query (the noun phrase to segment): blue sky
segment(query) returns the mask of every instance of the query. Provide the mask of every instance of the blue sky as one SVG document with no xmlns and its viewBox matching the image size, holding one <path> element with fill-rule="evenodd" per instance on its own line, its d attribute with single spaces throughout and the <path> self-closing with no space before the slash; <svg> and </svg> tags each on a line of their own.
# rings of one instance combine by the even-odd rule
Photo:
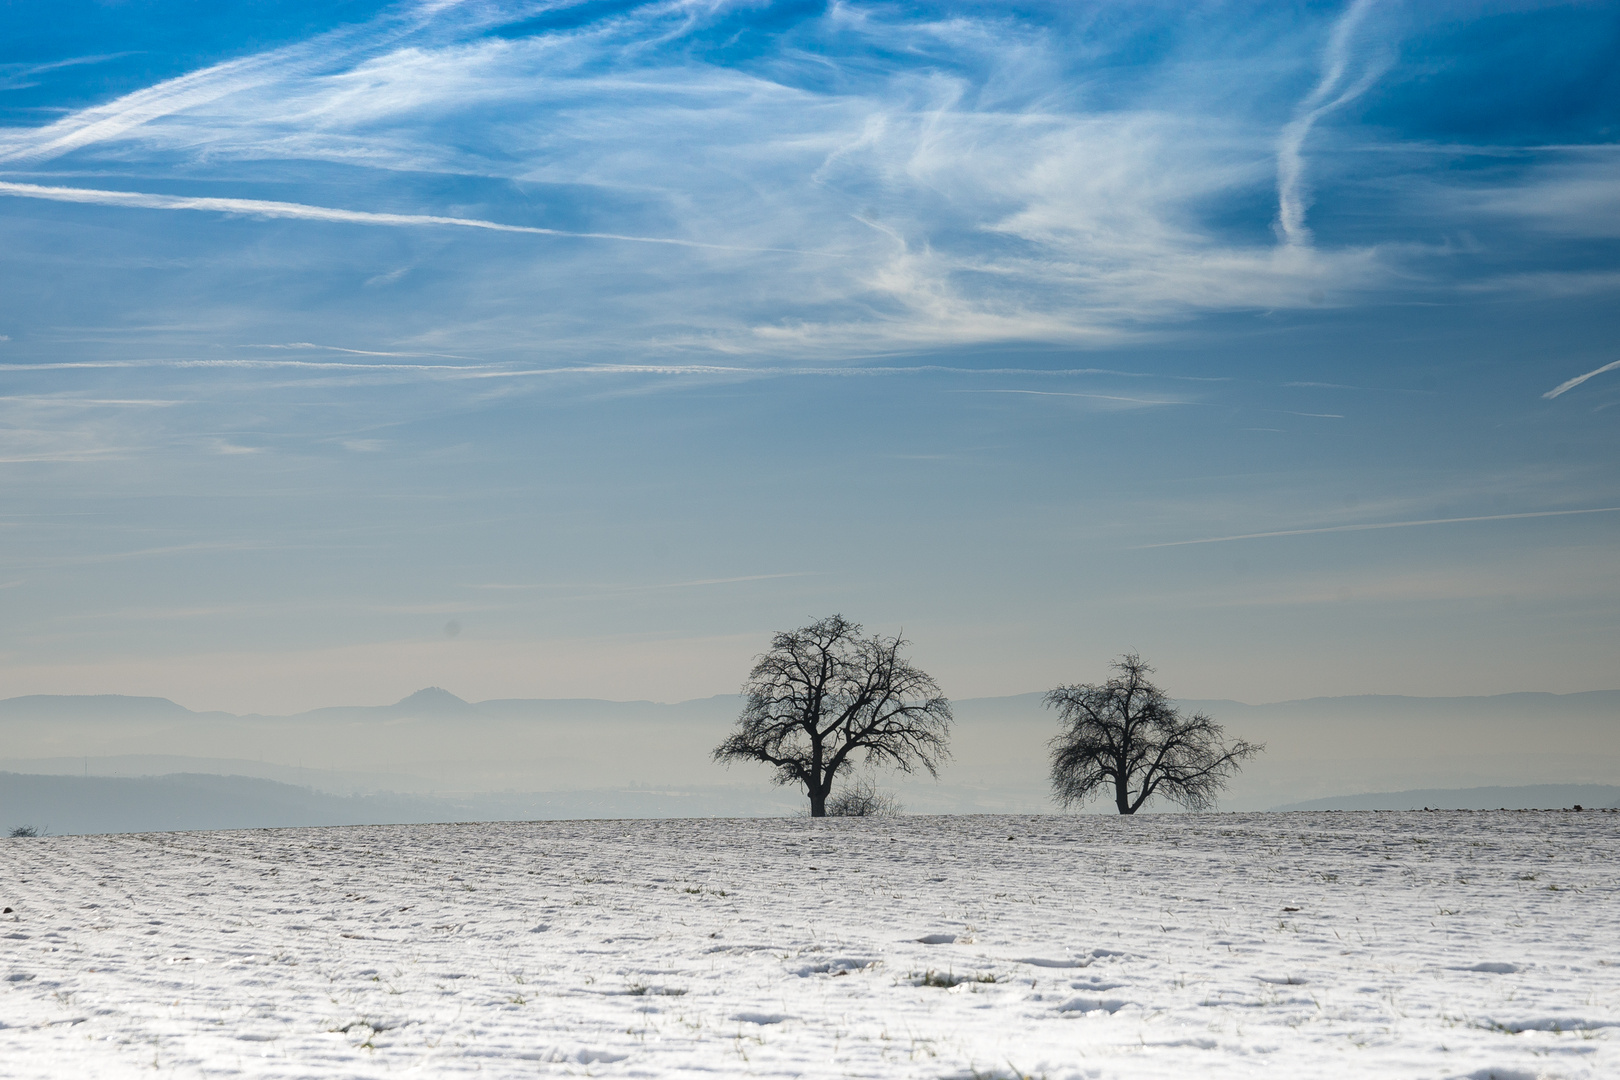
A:
<svg viewBox="0 0 1620 1080">
<path fill-rule="evenodd" d="M 8 693 L 150 693 L 237 712 L 391 700 L 430 683 L 466 696 L 690 697 L 733 691 L 770 632 L 834 611 L 914 640 L 913 655 L 956 697 L 1011 693 L 1104 676 L 1109 657 L 1138 648 L 1177 695 L 1257 701 L 1340 693 L 1456 694 L 1615 687 L 1620 630 L 1620 80 L 1620 8 L 1613 4 L 1359 2 L 1343 4 L 198 3 L 0 3 L 0 686 Z"/>
</svg>

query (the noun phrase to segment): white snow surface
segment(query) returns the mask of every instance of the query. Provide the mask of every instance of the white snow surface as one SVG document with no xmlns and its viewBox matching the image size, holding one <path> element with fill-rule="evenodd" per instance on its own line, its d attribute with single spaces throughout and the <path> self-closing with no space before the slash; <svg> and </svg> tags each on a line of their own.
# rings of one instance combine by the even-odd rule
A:
<svg viewBox="0 0 1620 1080">
<path fill-rule="evenodd" d="M 150 1075 L 284 1077 L 488 1076 L 1234 1077 L 1594 1078 L 1620 1076 L 1620 813 L 1412 813 L 1170 815 L 555 822 L 301 829 L 0 840 L 0 981 L 0 1076 L 13 1077 Z"/>
</svg>

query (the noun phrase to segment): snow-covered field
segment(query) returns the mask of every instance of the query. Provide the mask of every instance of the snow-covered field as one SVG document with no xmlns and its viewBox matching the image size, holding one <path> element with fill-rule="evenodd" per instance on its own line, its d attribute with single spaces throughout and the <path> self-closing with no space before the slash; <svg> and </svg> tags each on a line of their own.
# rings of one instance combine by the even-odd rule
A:
<svg viewBox="0 0 1620 1080">
<path fill-rule="evenodd" d="M 749 1075 L 914 1077 L 1617 1077 L 1620 1065 L 1620 813 L 1414 813 L 1179 816 L 619 821 L 380 827 L 0 840 L 0 999 L 0 1076 L 241 1075 L 260 1077 Z"/>
</svg>

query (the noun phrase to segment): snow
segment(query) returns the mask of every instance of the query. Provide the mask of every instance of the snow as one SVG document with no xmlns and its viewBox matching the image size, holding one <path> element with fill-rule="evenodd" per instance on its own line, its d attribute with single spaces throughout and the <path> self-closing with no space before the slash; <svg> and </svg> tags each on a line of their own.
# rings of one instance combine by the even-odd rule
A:
<svg viewBox="0 0 1620 1080">
<path fill-rule="evenodd" d="M 1620 1077 L 1619 814 L 1581 813 L 1416 813 L 720 820 L 389 826 L 0 840 L 0 977 L 0 1076 L 150 1075 L 255 1077 L 804 1075 L 895 1077 L 1506 1077 Z"/>
</svg>

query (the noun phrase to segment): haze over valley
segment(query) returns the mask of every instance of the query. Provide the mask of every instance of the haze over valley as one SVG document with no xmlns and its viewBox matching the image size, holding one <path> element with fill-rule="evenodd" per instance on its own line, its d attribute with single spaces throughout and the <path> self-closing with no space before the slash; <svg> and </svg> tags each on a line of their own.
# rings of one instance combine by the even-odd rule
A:
<svg viewBox="0 0 1620 1080">
<path fill-rule="evenodd" d="M 327 708 L 281 717 L 191 711 L 165 699 L 36 696 L 0 701 L 1 772 L 70 778 L 191 776 L 164 804 L 138 787 L 20 787 L 15 779 L 0 789 L 0 825 L 35 824 L 63 832 L 446 820 L 780 815 L 802 811 L 802 796 L 747 768 L 716 765 L 709 753 L 733 724 L 743 702 L 734 694 L 678 703 L 508 699 L 469 703 L 442 689 L 427 688 L 389 706 Z M 1481 698 L 1354 697 L 1252 705 L 1228 701 L 1179 701 L 1183 709 L 1207 712 L 1244 737 L 1266 743 L 1267 752 L 1235 777 L 1219 805 L 1228 810 L 1262 810 L 1334 799 L 1338 808 L 1607 806 L 1620 801 L 1620 691 L 1563 695 L 1521 694 Z M 1037 813 L 1053 811 L 1048 780 L 1048 745 L 1058 726 L 1038 694 L 956 701 L 952 759 L 938 780 L 883 773 L 878 781 L 914 813 Z M 358 802 L 309 799 L 284 791 L 269 802 L 247 800 L 247 790 L 203 783 L 202 775 L 251 777 L 334 796 L 371 796 Z"/>
</svg>

